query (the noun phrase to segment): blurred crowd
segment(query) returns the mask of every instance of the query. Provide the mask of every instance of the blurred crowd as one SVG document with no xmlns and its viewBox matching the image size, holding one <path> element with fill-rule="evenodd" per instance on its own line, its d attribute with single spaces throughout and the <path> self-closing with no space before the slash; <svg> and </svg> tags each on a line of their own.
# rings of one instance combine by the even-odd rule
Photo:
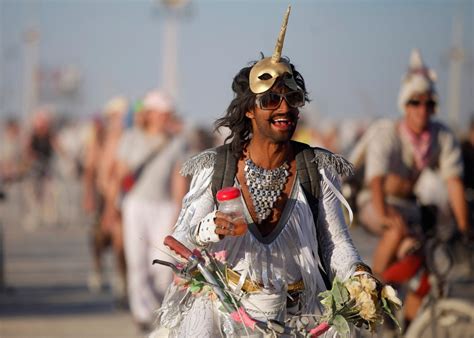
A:
<svg viewBox="0 0 474 338">
<path fill-rule="evenodd" d="M 37 108 L 30 121 L 19 121 L 13 116 L 2 121 L 0 148 L 0 188 L 2 200 L 2 223 L 11 226 L 21 226 L 27 231 L 40 231 L 44 227 L 86 226 L 90 228 L 90 245 L 93 264 L 87 283 L 91 292 L 99 292 L 110 284 L 119 306 L 130 306 L 138 325 L 146 325 L 151 319 L 152 313 L 157 307 L 155 294 L 166 287 L 169 282 L 168 278 L 153 278 L 160 274 L 170 275 L 168 269 L 152 268 L 150 262 L 160 254 L 155 245 L 163 242 L 163 237 L 169 233 L 178 213 L 181 200 L 188 188 L 188 181 L 178 173 L 182 161 L 197 152 L 214 145 L 214 136 L 208 129 L 192 126 L 181 119 L 175 110 L 174 102 L 164 93 L 154 89 L 135 102 L 120 96 L 109 99 L 98 114 L 89 119 L 73 120 L 60 117 L 51 105 Z M 105 276 L 104 255 L 110 248 L 114 254 L 116 271 L 110 281 Z"/>
<path fill-rule="evenodd" d="M 2 121 L 0 148 L 0 190 L 4 205 L 9 212 L 2 212 L 2 223 L 22 227 L 28 231 L 40 231 L 44 227 L 84 226 L 90 229 L 91 268 L 87 283 L 91 292 L 100 292 L 109 283 L 119 306 L 129 307 L 138 326 L 146 332 L 153 320 L 153 312 L 158 308 L 166 288 L 172 279 L 171 270 L 150 265 L 153 259 L 169 260 L 168 256 L 155 248 L 171 231 L 179 212 L 182 199 L 189 187 L 189 181 L 178 173 L 184 160 L 205 149 L 221 144 L 223 135 L 214 132 L 211 125 L 204 127 L 195 126 L 183 119 L 176 110 L 175 102 L 162 91 L 152 90 L 135 102 L 119 95 L 107 101 L 99 113 L 88 119 L 72 119 L 59 116 L 52 106 L 40 106 L 28 121 L 20 121 L 13 116 Z M 312 125 L 304 117 L 303 112 L 294 139 L 348 156 L 373 121 L 350 120 Z M 464 130 L 456 136 L 462 147 L 465 170 L 464 181 L 467 199 L 473 200 L 474 182 L 474 118 L 468 130 Z M 420 196 L 436 197 L 435 203 L 446 209 L 448 193 L 434 173 L 420 190 Z M 104 252 L 112 250 L 116 263 L 114 276 L 109 282 L 104 274 Z M 350 198 L 350 192 L 343 193 Z"/>
</svg>

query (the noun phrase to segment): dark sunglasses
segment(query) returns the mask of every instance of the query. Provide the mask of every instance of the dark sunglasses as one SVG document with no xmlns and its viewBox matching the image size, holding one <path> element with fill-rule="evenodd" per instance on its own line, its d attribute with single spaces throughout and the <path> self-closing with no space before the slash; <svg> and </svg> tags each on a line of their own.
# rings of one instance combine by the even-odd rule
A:
<svg viewBox="0 0 474 338">
<path fill-rule="evenodd" d="M 437 104 L 436 101 L 432 100 L 427 100 L 425 101 L 414 99 L 407 101 L 407 105 L 413 106 L 414 107 L 418 107 L 422 105 L 424 105 L 428 108 L 432 109 L 436 107 Z"/>
<path fill-rule="evenodd" d="M 287 93 L 283 93 L 267 92 L 262 94 L 258 94 L 256 99 L 256 103 L 259 108 L 265 110 L 273 110 L 279 108 L 283 99 L 284 99 L 290 107 L 295 108 L 299 108 L 305 105 L 305 101 L 304 92 L 299 90 L 297 91 L 292 91 Z"/>
</svg>

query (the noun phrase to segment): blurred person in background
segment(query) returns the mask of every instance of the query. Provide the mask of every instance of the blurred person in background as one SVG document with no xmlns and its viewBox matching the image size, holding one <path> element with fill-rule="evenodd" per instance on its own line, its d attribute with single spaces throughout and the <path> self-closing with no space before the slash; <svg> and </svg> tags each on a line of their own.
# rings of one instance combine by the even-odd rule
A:
<svg viewBox="0 0 474 338">
<path fill-rule="evenodd" d="M 464 165 L 464 183 L 466 191 L 466 198 L 469 204 L 470 222 L 472 226 L 474 219 L 474 116 L 472 116 L 467 136 L 463 142 L 461 146 Z M 471 231 L 472 234 L 472 228 Z"/>
<path fill-rule="evenodd" d="M 53 178 L 54 173 L 53 160 L 56 154 L 60 151 L 53 123 L 53 108 L 49 106 L 42 106 L 36 110 L 33 116 L 30 134 L 27 138 L 26 151 L 26 157 L 29 169 L 29 178 L 26 186 L 27 216 L 26 226 L 31 229 L 35 228 L 39 225 L 53 225 L 57 220 L 56 207 L 55 188 Z"/>
<path fill-rule="evenodd" d="M 120 214 L 120 206 L 123 218 L 125 250 L 127 266 L 129 304 L 135 321 L 140 330 L 149 331 L 153 318 L 153 313 L 161 304 L 165 291 L 172 279 L 172 272 L 168 268 L 160 266 L 152 266 L 151 262 L 156 258 L 165 259 L 169 257 L 164 253 L 163 241 L 166 235 L 171 233 L 173 224 L 177 217 L 181 200 L 187 189 L 187 180 L 179 174 L 178 170 L 185 152 L 185 143 L 178 133 L 180 129 L 174 114 L 174 105 L 170 98 L 161 91 L 154 90 L 148 93 L 143 100 L 143 106 L 138 114 L 143 114 L 143 119 L 138 119 L 144 124 L 137 124 L 136 128 L 125 134 L 118 149 L 117 173 L 114 185 L 116 200 L 122 199 L 122 204 L 116 206 L 115 213 Z"/>
<path fill-rule="evenodd" d="M 21 178 L 23 171 L 24 161 L 22 143 L 20 132 L 20 127 L 17 120 L 13 118 L 8 118 L 5 122 L 2 129 L 0 145 L 0 177 L 4 183 L 15 181 Z"/>
<path fill-rule="evenodd" d="M 7 118 L 2 127 L 0 146 L 0 195 L 0 200 L 7 199 L 7 207 L 4 208 L 2 214 L 2 221 L 8 224 L 14 222 L 16 223 L 20 216 L 20 208 L 22 203 L 21 198 L 21 190 L 19 182 L 24 177 L 25 166 L 23 141 L 21 137 L 20 125 L 15 118 Z"/>
<path fill-rule="evenodd" d="M 88 287 L 91 292 L 97 292 L 103 289 L 104 283 L 104 273 L 102 257 L 106 250 L 111 244 L 111 236 L 103 231 L 102 232 L 101 219 L 104 207 L 104 197 L 99 190 L 98 181 L 98 170 L 105 138 L 105 121 L 99 116 L 94 118 L 90 124 L 85 140 L 82 163 L 83 170 L 82 181 L 82 187 L 83 191 L 82 200 L 82 205 L 87 214 L 92 217 L 91 240 L 90 239 L 93 259 L 93 270 L 88 279 Z"/>
<path fill-rule="evenodd" d="M 435 87 L 435 73 L 425 66 L 418 50 L 413 50 L 408 71 L 403 80 L 399 94 L 398 104 L 403 116 L 398 121 L 384 120 L 378 121 L 369 128 L 352 154 L 351 159 L 357 167 L 359 162 L 363 161 L 365 168 L 365 187 L 357 199 L 359 214 L 359 221 L 371 231 L 381 237 L 373 256 L 373 265 L 374 273 L 381 277 L 386 268 L 396 259 L 397 254 L 404 255 L 400 251 L 402 242 L 407 245 L 415 232 L 414 225 L 421 225 L 421 212 L 415 192 L 415 186 L 421 174 L 430 169 L 437 171 L 446 182 L 450 204 L 460 232 L 466 233 L 469 229 L 466 204 L 464 197 L 464 186 L 462 181 L 463 169 L 461 150 L 454 134 L 443 124 L 433 119 L 437 106 L 438 97 Z M 405 302 L 405 315 L 407 324 L 413 319 L 422 299 L 410 291 Z"/>
<path fill-rule="evenodd" d="M 100 226 L 95 234 L 97 242 L 97 246 L 102 248 L 110 243 L 112 247 L 116 260 L 116 266 L 117 270 L 112 279 L 112 290 L 120 306 L 126 305 L 126 266 L 124 253 L 122 224 L 119 216 L 113 213 L 117 202 L 113 193 L 113 184 L 117 170 L 117 151 L 124 127 L 124 119 L 128 109 L 128 100 L 123 97 L 119 96 L 111 99 L 107 102 L 103 110 L 105 118 L 105 128 L 103 136 L 102 145 L 97 156 L 96 181 L 98 193 L 100 195 L 99 204 L 102 213 L 100 217 Z M 103 270 L 96 267 L 95 273 L 90 281 L 91 282 L 96 278 L 96 285 L 103 285 Z"/>
<path fill-rule="evenodd" d="M 214 135 L 211 131 L 204 127 L 196 127 L 191 130 L 187 135 L 188 153 L 188 157 L 192 156 L 204 150 L 215 146 L 215 139 Z"/>
<path fill-rule="evenodd" d="M 73 226 L 81 224 L 81 204 L 80 202 L 81 196 L 82 154 L 84 142 L 81 127 L 77 120 L 67 116 L 62 116 L 59 121 L 59 125 L 57 129 L 57 141 L 60 151 L 56 157 L 55 164 L 55 175 L 58 188 L 57 190 L 58 198 L 58 224 L 62 226 Z"/>
</svg>

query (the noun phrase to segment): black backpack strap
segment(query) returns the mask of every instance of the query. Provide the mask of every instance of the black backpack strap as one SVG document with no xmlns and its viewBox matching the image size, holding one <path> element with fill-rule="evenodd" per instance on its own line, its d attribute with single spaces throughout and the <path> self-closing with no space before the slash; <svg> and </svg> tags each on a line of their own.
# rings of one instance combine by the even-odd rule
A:
<svg viewBox="0 0 474 338">
<path fill-rule="evenodd" d="M 234 185 L 235 176 L 237 171 L 237 159 L 231 151 L 230 144 L 225 144 L 216 148 L 216 156 L 215 161 L 214 172 L 212 178 L 211 188 L 214 199 L 217 193 L 217 191 L 224 187 L 228 187 Z"/>
<path fill-rule="evenodd" d="M 320 175 L 317 167 L 314 162 L 314 152 L 312 148 L 306 144 L 294 141 L 292 141 L 295 151 L 295 155 L 297 170 L 297 175 L 305 193 L 305 195 L 309 195 L 313 196 L 317 199 L 319 197 L 320 189 Z"/>
<path fill-rule="evenodd" d="M 318 223 L 320 187 L 320 174 L 317 166 L 314 160 L 314 150 L 306 144 L 294 141 L 292 142 L 295 152 L 298 179 L 307 200 L 312 213 L 317 235 L 319 239 L 318 227 Z M 331 288 L 331 280 L 330 282 L 327 268 L 322 260 L 322 255 L 321 246 L 318 244 L 318 254 L 321 260 L 323 266 L 319 266 L 319 269 L 327 290 Z"/>
</svg>

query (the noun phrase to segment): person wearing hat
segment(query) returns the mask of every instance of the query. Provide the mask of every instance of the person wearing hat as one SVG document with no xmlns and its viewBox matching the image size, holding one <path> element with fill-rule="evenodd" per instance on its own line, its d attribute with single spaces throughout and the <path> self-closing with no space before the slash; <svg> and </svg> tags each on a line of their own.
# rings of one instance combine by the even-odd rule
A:
<svg viewBox="0 0 474 338">
<path fill-rule="evenodd" d="M 462 178 L 463 166 L 459 144 L 454 134 L 442 123 L 433 119 L 438 107 L 438 97 L 435 86 L 436 74 L 425 65 L 418 50 L 413 50 L 408 70 L 402 80 L 398 101 L 398 106 L 402 114 L 401 119 L 394 121 L 386 119 L 378 121 L 371 126 L 350 158 L 357 167 L 358 157 L 363 161 L 365 168 L 365 188 L 358 197 L 359 221 L 370 230 L 381 237 L 373 256 L 373 265 L 374 273 L 382 278 L 385 269 L 395 260 L 397 255 L 403 255 L 404 249 L 412 240 L 410 235 L 414 233 L 413 225 L 421 223 L 421 211 L 417 201 L 416 186 L 422 173 L 428 170 L 436 171 L 446 182 L 450 202 L 459 230 L 466 234 L 469 228 Z M 422 299 L 410 294 L 405 303 L 405 314 L 408 322 L 413 318 Z"/>
<path fill-rule="evenodd" d="M 356 272 L 370 274 L 370 269 L 363 263 L 350 237 L 340 203 L 343 198 L 338 189 L 339 175 L 351 173 L 351 165 L 341 157 L 326 150 L 291 141 L 298 122 L 300 110 L 308 100 L 304 78 L 287 58 L 282 58 L 281 54 L 290 8 L 288 8 L 273 55 L 241 69 L 233 79 L 232 88 L 234 95 L 225 116 L 216 121 L 216 128 L 225 127 L 231 129 L 225 145 L 204 151 L 184 163 L 182 173 L 192 176 L 191 188 L 183 201 L 183 205 L 173 236 L 190 248 L 205 248 L 212 254 L 225 251 L 228 266 L 226 283 L 238 294 L 245 309 L 253 318 L 282 320 L 289 319 L 296 313 L 321 314 L 322 306 L 318 297 L 319 292 L 324 291 L 336 276 L 342 280 L 351 276 Z M 246 330 L 219 310 L 219 302 L 208 296 L 192 296 L 179 283 L 171 285 L 159 313 L 159 327 L 154 336 L 191 337 L 243 336 Z M 241 192 L 247 230 L 237 236 L 235 223 L 230 215 L 216 211 L 215 190 L 227 186 L 239 187 Z M 314 179 L 310 188 L 309 175 Z M 308 161 L 305 167 L 303 153 Z M 288 291 L 293 296 L 287 299 Z"/>
<path fill-rule="evenodd" d="M 172 273 L 167 267 L 152 266 L 151 261 L 156 258 L 167 259 L 164 255 L 163 238 L 172 232 L 172 226 L 178 214 L 180 202 L 188 187 L 187 179 L 178 174 L 186 146 L 182 138 L 170 135 L 168 126 L 175 110 L 173 100 L 162 91 L 154 90 L 146 94 L 139 108 L 138 126 L 123 135 L 118 148 L 115 178 L 111 184 L 114 190 L 113 194 L 115 213 L 122 216 L 123 221 L 125 254 L 127 266 L 127 283 L 129 304 L 134 320 L 141 331 L 146 332 L 150 329 L 153 320 L 154 310 L 160 306 L 165 292 L 172 279 Z"/>
</svg>

